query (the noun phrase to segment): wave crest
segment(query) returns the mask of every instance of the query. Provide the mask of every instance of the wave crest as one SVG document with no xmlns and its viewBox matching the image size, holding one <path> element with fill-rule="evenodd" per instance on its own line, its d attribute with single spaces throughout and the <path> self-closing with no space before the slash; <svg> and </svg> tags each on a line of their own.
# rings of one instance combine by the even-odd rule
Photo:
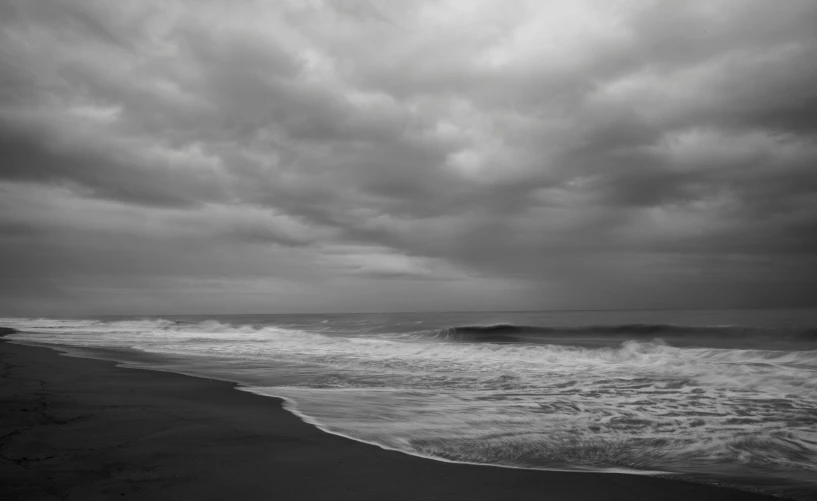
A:
<svg viewBox="0 0 817 501">
<path fill-rule="evenodd" d="M 768 328 L 733 325 L 689 325 L 667 324 L 645 324 L 639 323 L 604 325 L 574 326 L 543 326 L 500 323 L 496 324 L 454 326 L 430 332 L 430 336 L 440 340 L 475 342 L 484 341 L 493 342 L 544 341 L 557 339 L 568 340 L 608 339 L 612 341 L 660 339 L 668 341 L 700 342 L 713 341 L 725 342 L 731 340 L 817 343 L 817 328 L 812 327 L 794 328 Z"/>
</svg>

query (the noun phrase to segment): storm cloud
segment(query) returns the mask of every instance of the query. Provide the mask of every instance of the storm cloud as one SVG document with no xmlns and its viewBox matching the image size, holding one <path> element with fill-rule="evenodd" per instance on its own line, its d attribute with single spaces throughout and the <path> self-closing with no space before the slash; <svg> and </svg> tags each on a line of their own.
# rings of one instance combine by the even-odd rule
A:
<svg viewBox="0 0 817 501">
<path fill-rule="evenodd" d="M 817 4 L 811 0 L 622 1 L 322 0 L 299 1 L 149 0 L 125 3 L 97 0 L 6 0 L 0 12 L 0 314 L 382 311 L 437 309 L 503 309 L 808 306 L 817 295 Z"/>
</svg>

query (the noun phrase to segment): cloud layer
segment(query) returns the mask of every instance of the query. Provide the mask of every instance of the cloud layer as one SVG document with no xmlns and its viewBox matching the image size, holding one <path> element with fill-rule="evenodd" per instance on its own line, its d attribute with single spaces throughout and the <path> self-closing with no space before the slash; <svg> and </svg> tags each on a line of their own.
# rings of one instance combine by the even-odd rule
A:
<svg viewBox="0 0 817 501">
<path fill-rule="evenodd" d="M 7 314 L 84 312 L 119 313 L 330 311 L 659 307 L 812 306 L 817 293 L 817 6 L 812 0 L 739 0 L 660 2 L 643 0 L 525 1 L 300 1 L 147 0 L 126 5 L 98 0 L 8 1 L 0 6 L 0 309 Z"/>
</svg>

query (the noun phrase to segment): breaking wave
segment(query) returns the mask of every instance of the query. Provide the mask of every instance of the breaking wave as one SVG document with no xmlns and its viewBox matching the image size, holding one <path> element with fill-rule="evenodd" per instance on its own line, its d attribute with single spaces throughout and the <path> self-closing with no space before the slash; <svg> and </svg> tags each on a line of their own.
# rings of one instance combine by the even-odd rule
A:
<svg viewBox="0 0 817 501">
<path fill-rule="evenodd" d="M 443 340 L 477 342 L 486 340 L 491 342 L 546 341 L 550 339 L 573 340 L 579 343 L 589 339 L 608 339 L 616 341 L 631 339 L 637 340 L 659 338 L 669 342 L 696 343 L 716 343 L 720 345 L 733 341 L 745 344 L 754 342 L 813 343 L 817 348 L 817 328 L 811 327 L 789 328 L 763 328 L 734 325 L 700 325 L 646 324 L 636 323 L 630 324 L 575 326 L 543 326 L 508 324 L 465 325 L 439 329 L 428 333 L 430 337 Z"/>
</svg>

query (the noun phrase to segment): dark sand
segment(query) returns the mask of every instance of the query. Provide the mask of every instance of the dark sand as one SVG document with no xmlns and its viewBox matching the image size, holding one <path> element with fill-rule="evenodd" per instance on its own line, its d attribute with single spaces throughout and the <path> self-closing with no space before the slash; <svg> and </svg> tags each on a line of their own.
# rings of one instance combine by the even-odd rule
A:
<svg viewBox="0 0 817 501">
<path fill-rule="evenodd" d="M 651 477 L 611 474 L 542 472 L 444 463 L 393 452 L 321 432 L 281 408 L 281 401 L 234 390 L 234 384 L 161 372 L 120 368 L 109 362 L 63 356 L 49 349 L 23 346 L 0 341 L 0 499 L 49 500 L 142 499 L 205 500 L 529 500 L 757 500 L 769 498 L 729 489 Z"/>
</svg>

